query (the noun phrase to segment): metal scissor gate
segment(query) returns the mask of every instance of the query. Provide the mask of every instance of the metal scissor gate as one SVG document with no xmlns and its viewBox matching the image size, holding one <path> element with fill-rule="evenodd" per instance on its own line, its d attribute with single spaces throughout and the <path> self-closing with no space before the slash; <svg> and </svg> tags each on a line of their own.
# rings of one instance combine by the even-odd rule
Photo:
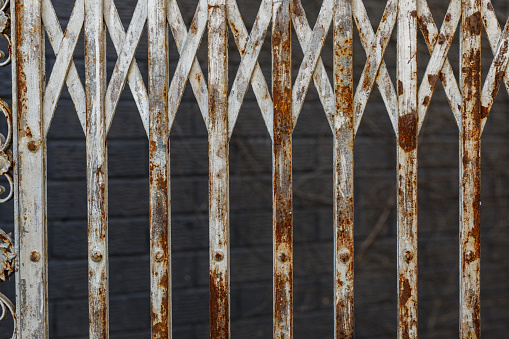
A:
<svg viewBox="0 0 509 339">
<path fill-rule="evenodd" d="M 417 138 L 438 80 L 442 83 L 458 126 L 460 145 L 460 334 L 462 338 L 480 338 L 480 137 L 501 82 L 509 91 L 508 62 L 509 24 L 501 30 L 490 0 L 451 0 L 441 28 L 434 21 L 426 0 L 388 0 L 377 30 L 373 30 L 362 0 L 323 0 L 316 24 L 310 28 L 300 0 L 261 0 L 257 18 L 250 33 L 245 27 L 236 0 L 199 0 L 190 29 L 184 24 L 177 0 L 138 0 L 129 28 L 124 31 L 114 0 L 76 0 L 65 33 L 60 26 L 51 0 L 11 0 L 1 4 L 0 33 L 12 42 L 12 49 L 3 56 L 6 64 L 12 56 L 13 115 L 2 100 L 0 108 L 9 122 L 9 131 L 0 148 L 0 171 L 8 177 L 15 202 L 15 241 L 0 233 L 0 281 L 15 271 L 17 296 L 14 306 L 0 294 L 3 310 L 14 312 L 17 338 L 48 338 L 46 190 L 46 137 L 62 88 L 66 84 L 86 136 L 88 229 L 89 338 L 108 338 L 109 324 L 108 261 L 108 181 L 106 139 L 121 93 L 127 83 L 137 104 L 149 142 L 151 315 L 152 338 L 171 338 L 170 181 L 169 150 L 170 130 L 187 82 L 192 87 L 208 131 L 209 159 L 209 209 L 210 337 L 230 338 L 229 211 L 229 142 L 246 92 L 251 84 L 273 144 L 273 338 L 293 338 L 292 135 L 309 85 L 314 82 L 334 137 L 334 226 L 334 280 L 335 334 L 338 339 L 354 337 L 353 196 L 353 144 L 372 86 L 377 83 L 397 138 L 398 304 L 398 338 L 417 338 Z M 368 58 L 358 84 L 354 89 L 352 72 L 354 22 Z M 228 87 L 228 25 L 231 29 L 242 59 L 232 86 Z M 149 73 L 146 85 L 134 56 L 145 26 L 148 32 Z M 397 79 L 391 79 L 382 57 L 397 24 Z M 431 56 L 421 83 L 417 83 L 417 35 L 420 27 Z M 265 79 L 257 60 L 271 24 L 272 79 Z M 481 32 L 484 26 L 494 57 L 485 81 L 481 87 Z M 296 80 L 291 79 L 291 29 L 292 23 L 304 55 Z M 461 42 L 460 80 L 455 78 L 447 55 L 457 28 Z M 333 32 L 333 80 L 329 80 L 320 54 L 329 30 Z M 82 30 L 85 37 L 85 79 L 80 79 L 72 57 Z M 106 27 L 118 56 L 110 82 L 106 83 Z M 205 33 L 208 37 L 208 84 L 195 54 Z M 169 74 L 168 34 L 172 34 L 180 56 L 174 75 Z M 45 75 L 45 35 L 57 56 L 51 74 Z"/>
</svg>

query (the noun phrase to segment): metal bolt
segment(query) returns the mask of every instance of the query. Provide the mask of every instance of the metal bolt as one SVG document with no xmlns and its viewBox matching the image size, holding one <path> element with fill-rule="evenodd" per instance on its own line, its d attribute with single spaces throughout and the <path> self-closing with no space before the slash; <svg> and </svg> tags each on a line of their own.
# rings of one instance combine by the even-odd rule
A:
<svg viewBox="0 0 509 339">
<path fill-rule="evenodd" d="M 32 152 L 36 152 L 38 150 L 39 146 L 37 142 L 33 140 L 27 143 L 29 144 L 27 145 L 28 149 Z"/>
<path fill-rule="evenodd" d="M 350 257 L 350 253 L 346 250 L 340 254 L 340 259 L 343 263 L 347 263 L 349 261 Z"/>
<path fill-rule="evenodd" d="M 214 256 L 216 262 L 217 260 L 218 262 L 223 260 L 224 258 L 224 257 L 223 253 L 219 252 L 216 252 Z"/>
<path fill-rule="evenodd" d="M 30 260 L 33 262 L 38 262 L 40 259 L 40 253 L 36 251 L 32 251 L 30 256 Z"/>
<path fill-rule="evenodd" d="M 162 250 L 159 250 L 155 251 L 155 256 L 154 254 L 155 261 L 160 262 L 163 260 L 164 256 L 164 252 Z"/>
<path fill-rule="evenodd" d="M 413 253 L 410 251 L 409 250 L 405 251 L 404 259 L 405 257 L 406 262 L 410 262 L 411 261 L 413 257 Z"/>
<path fill-rule="evenodd" d="M 102 261 L 103 257 L 102 253 L 98 250 L 94 250 L 91 254 L 91 258 L 94 262 L 98 262 Z"/>
<path fill-rule="evenodd" d="M 466 260 L 469 261 L 473 261 L 475 257 L 475 256 L 473 252 L 474 251 L 467 251 L 465 255 Z"/>
<path fill-rule="evenodd" d="M 280 254 L 279 257 L 279 261 L 284 263 L 285 262 L 288 260 L 288 255 L 287 257 L 286 252 L 285 254 L 284 252 Z"/>
</svg>

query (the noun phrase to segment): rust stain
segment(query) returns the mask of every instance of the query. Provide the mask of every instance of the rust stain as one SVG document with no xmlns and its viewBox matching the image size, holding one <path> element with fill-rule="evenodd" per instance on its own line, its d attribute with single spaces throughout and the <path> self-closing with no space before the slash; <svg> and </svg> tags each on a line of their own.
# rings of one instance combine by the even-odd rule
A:
<svg viewBox="0 0 509 339">
<path fill-rule="evenodd" d="M 404 89 L 403 84 L 399 79 L 398 81 L 398 94 L 399 96 L 403 94 L 404 93 Z"/>
<path fill-rule="evenodd" d="M 399 146 L 406 152 L 410 152 L 416 149 L 417 145 L 417 133 L 418 121 L 417 117 L 415 113 L 410 113 L 399 117 L 398 122 L 398 132 Z"/>
<path fill-rule="evenodd" d="M 482 27 L 481 20 L 481 13 L 478 11 L 473 14 L 465 19 L 465 26 L 464 30 L 468 31 L 469 33 L 473 35 L 479 35 L 481 31 L 481 25 Z"/>
</svg>

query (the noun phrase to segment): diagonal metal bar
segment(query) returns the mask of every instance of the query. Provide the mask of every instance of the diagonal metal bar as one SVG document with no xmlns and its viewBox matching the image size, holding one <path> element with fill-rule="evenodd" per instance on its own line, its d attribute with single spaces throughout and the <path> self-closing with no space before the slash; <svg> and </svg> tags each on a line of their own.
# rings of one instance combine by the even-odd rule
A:
<svg viewBox="0 0 509 339">
<path fill-rule="evenodd" d="M 135 58 L 133 58 L 128 76 L 128 83 L 135 101 L 141 117 L 143 125 L 148 136 L 149 113 L 148 94 L 145 86 L 143 82 L 143 78 L 140 71 Z M 126 34 L 116 7 L 113 0 L 104 0 L 104 19 L 109 33 L 115 49 L 119 56 L 126 38 Z M 106 111 L 106 128 L 109 130 L 115 111 Z"/>
<path fill-rule="evenodd" d="M 509 18 L 506 23 L 493 61 L 488 72 L 481 94 L 481 135 L 485 125 L 489 114 L 503 78 L 507 70 L 509 58 L 508 52 L 509 46 Z"/>
<path fill-rule="evenodd" d="M 382 64 L 384 54 L 394 27 L 395 26 L 398 10 L 398 4 L 397 0 L 389 0 L 386 5 L 383 15 L 375 36 L 371 41 L 371 46 L 369 50 L 368 57 L 356 90 L 354 97 L 354 111 L 355 131 L 357 131 L 366 105 L 381 64 Z"/>
<path fill-rule="evenodd" d="M 63 86 L 60 82 L 66 82 L 70 95 L 74 103 L 82 128 L 85 132 L 86 126 L 86 106 L 85 91 L 83 85 L 80 80 L 75 64 L 72 60 L 72 53 L 74 49 L 70 50 L 72 43 L 76 44 L 77 40 L 73 41 L 67 38 L 66 47 L 70 55 L 64 58 L 64 54 L 60 57 L 62 65 L 69 65 L 65 59 L 70 56 L 70 66 L 65 67 L 65 74 L 62 80 L 58 75 L 52 83 L 51 77 L 45 92 L 44 101 L 45 108 L 43 109 L 44 123 L 43 131 L 45 136 L 49 129 L 50 123 L 55 110 L 59 95 Z M 43 0 L 42 5 L 42 18 L 47 35 L 51 45 L 57 56 L 58 63 L 58 56 L 62 47 L 62 42 L 65 36 L 64 35 L 54 8 L 50 0 Z M 69 21 L 67 30 L 75 31 L 79 26 L 80 30 L 83 25 L 84 15 L 81 19 L 79 11 L 84 12 L 84 4 L 83 0 L 77 0 L 73 9 L 73 13 Z M 70 23 L 76 10 L 79 13 L 75 17 L 76 22 Z M 54 68 L 54 72 L 62 72 L 61 67 Z M 66 36 L 70 34 L 66 31 Z"/>
<path fill-rule="evenodd" d="M 482 5 L 481 11 L 483 24 L 485 28 L 486 34 L 492 51 L 495 56 L 502 35 L 502 31 L 494 10 L 493 6 L 490 0 L 482 0 L 481 7 Z M 507 91 L 509 94 L 509 76 L 506 71 L 504 75 L 503 80 Z"/>
<path fill-rule="evenodd" d="M 232 30 L 241 55 L 242 59 L 229 95 L 228 104 L 228 108 L 229 136 L 231 137 L 242 104 L 249 85 L 251 83 L 271 138 L 272 138 L 272 102 L 265 79 L 257 60 L 271 20 L 272 12 L 272 0 L 262 0 L 261 4 L 250 35 L 247 41 L 247 31 L 240 15 L 236 0 L 228 0 L 227 4 L 229 24 Z"/>
<path fill-rule="evenodd" d="M 398 119 L 398 101 L 394 86 L 388 72 L 386 64 L 382 61 L 379 67 L 376 79 L 377 84 L 388 113 L 395 132 L 397 135 Z M 375 37 L 375 33 L 371 25 L 365 6 L 361 0 L 352 0 L 352 7 L 353 15 L 361 40 L 362 44 L 367 56 L 369 56 L 371 47 Z M 356 126 L 355 130 L 356 132 L 361 121 L 355 122 Z"/>
<path fill-rule="evenodd" d="M 208 114 L 208 91 L 203 72 L 196 57 L 194 57 L 189 75 L 189 80 L 205 123 L 207 124 Z M 188 33 L 176 0 L 168 0 L 168 4 L 167 17 L 179 54 L 181 54 L 186 40 L 187 40 Z"/>
<path fill-rule="evenodd" d="M 147 19 L 147 0 L 138 0 L 133 16 L 123 43 L 109 84 L 105 96 L 105 109 L 108 119 L 112 119 L 118 103 L 121 94 L 125 86 L 129 72 L 133 69 L 133 59 Z M 111 126 L 111 120 L 106 120 L 107 126 Z"/>
<path fill-rule="evenodd" d="M 320 56 L 316 64 L 316 68 L 313 74 L 313 80 L 330 126 L 333 131 L 334 129 L 334 124 L 333 119 L 335 108 L 334 97 L 334 93 L 322 60 Z M 292 0 L 291 14 L 294 27 L 301 47 L 304 53 L 305 49 L 309 42 L 312 35 L 312 31 L 306 16 L 301 0 Z M 293 121 L 293 126 L 295 127 L 297 121 Z"/>
<path fill-rule="evenodd" d="M 334 0 L 324 0 L 321 7 L 319 14 L 312 32 L 308 40 L 308 44 L 303 48 L 304 52 L 304 57 L 299 70 L 292 92 L 292 109 L 294 128 L 296 124 L 304 102 L 306 94 L 319 58 L 328 32 L 332 21 L 334 4 Z"/>
<path fill-rule="evenodd" d="M 450 3 L 442 26 L 440 32 L 434 40 L 433 47 L 430 48 L 432 55 L 427 66 L 418 94 L 419 132 L 422 127 L 425 116 L 437 83 L 443 70 L 444 63 L 447 58 L 447 54 L 451 45 L 456 29 L 461 18 L 461 0 L 452 0 Z M 458 90 L 457 96 L 462 97 Z M 432 20 L 431 13 L 429 18 Z M 459 111 L 457 105 L 455 108 Z M 453 77 L 455 76 L 451 73 Z"/>
<path fill-rule="evenodd" d="M 461 114 L 462 96 L 460 91 L 449 60 L 445 58 L 440 75 L 440 79 L 445 90 L 446 95 L 458 126 L 459 128 L 461 125 Z M 429 51 L 433 53 L 435 42 L 439 40 L 439 33 L 426 0 L 419 0 L 417 8 L 417 18 Z M 445 19 L 447 22 L 447 15 Z M 421 99 L 424 100 L 425 96 Z"/>
<path fill-rule="evenodd" d="M 182 48 L 180 52 L 180 58 L 178 62 L 177 67 L 171 82 L 168 98 L 169 116 L 169 126 L 171 126 L 179 106 L 192 66 L 194 62 L 197 51 L 200 45 L 203 34 L 207 24 L 207 0 L 200 0 L 193 19 L 190 30 L 182 44 Z"/>
</svg>

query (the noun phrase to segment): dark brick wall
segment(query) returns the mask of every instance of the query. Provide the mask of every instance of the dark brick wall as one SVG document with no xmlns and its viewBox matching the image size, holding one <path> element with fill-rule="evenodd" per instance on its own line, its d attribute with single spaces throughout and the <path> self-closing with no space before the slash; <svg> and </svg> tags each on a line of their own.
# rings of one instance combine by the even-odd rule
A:
<svg viewBox="0 0 509 339">
<path fill-rule="evenodd" d="M 394 338 L 396 334 L 396 218 L 395 210 L 396 150 L 394 134 L 378 90 L 374 88 L 355 142 L 355 218 L 356 278 L 355 282 L 356 334 L 358 338 Z M 231 271 L 232 335 L 236 338 L 270 338 L 272 331 L 272 283 L 271 144 L 251 89 L 247 96 L 231 141 L 230 157 L 231 185 Z M 433 98 L 419 141 L 419 333 L 421 338 L 449 338 L 458 336 L 458 130 L 440 84 Z M 134 101 L 126 87 L 108 136 L 109 178 L 110 300 L 111 338 L 149 338 L 149 289 L 148 144 Z M 293 143 L 295 251 L 295 338 L 333 338 L 332 257 L 332 134 L 312 84 L 295 131 Z M 84 338 L 88 336 L 85 140 L 68 93 L 64 89 L 48 138 L 48 206 L 50 338 Z M 173 308 L 174 333 L 176 338 L 206 338 L 208 334 L 208 233 L 207 133 L 192 91 L 187 88 L 171 132 Z M 509 230 L 507 226 L 509 199 L 509 150 L 507 146 L 509 132 L 508 95 L 503 88 L 497 98 L 483 136 L 482 172 L 482 332 L 486 338 L 502 338 L 507 333 L 509 321 Z M 239 0 L 240 9 L 250 30 L 260 2 Z M 269 82 L 271 65 L 269 31 L 259 62 Z M 375 27 L 383 12 L 384 1 L 364 0 Z M 355 41 L 355 79 L 357 83 L 366 58 L 356 34 Z M 129 23 L 135 0 L 116 1 L 124 24 Z M 12 230 L 12 202 L 0 210 L 0 228 Z M 234 43 L 230 38 L 230 79 L 231 83 L 241 58 Z M 53 0 L 64 27 L 71 10 L 71 1 Z M 147 78 L 146 32 L 139 45 L 138 64 Z M 439 26 L 446 11 L 447 1 L 429 0 Z M 385 60 L 393 79 L 395 75 L 395 37 L 394 33 Z M 0 72 L 0 96 L 10 99 L 9 69 Z M 197 1 L 180 0 L 179 4 L 187 24 L 191 20 Z M 429 56 L 420 34 L 419 68 L 421 80 Z M 321 1 L 303 1 L 310 21 L 315 22 Z M 293 65 L 295 77 L 302 58 L 302 52 L 294 34 Z M 326 68 L 331 72 L 332 44 L 329 36 L 322 55 Z M 83 41 L 81 37 L 74 60 L 83 79 Z M 448 56 L 458 77 L 458 44 L 457 37 Z M 501 23 L 509 14 L 509 4 L 494 1 Z M 483 74 L 487 72 L 492 56 L 485 39 L 483 53 Z M 108 69 L 110 75 L 117 57 L 108 39 Z M 206 40 L 205 36 L 198 54 L 202 67 L 206 74 Z M 14 285 L 13 281 L 1 285 L 0 290 L 14 298 Z M 173 42 L 170 54 L 171 71 L 175 69 L 178 58 Z M 48 77 L 55 57 L 48 43 L 47 49 Z M 5 338 L 9 324 L 0 326 L 0 338 Z M 370 235 L 376 235 L 373 242 L 366 241 Z"/>
</svg>

